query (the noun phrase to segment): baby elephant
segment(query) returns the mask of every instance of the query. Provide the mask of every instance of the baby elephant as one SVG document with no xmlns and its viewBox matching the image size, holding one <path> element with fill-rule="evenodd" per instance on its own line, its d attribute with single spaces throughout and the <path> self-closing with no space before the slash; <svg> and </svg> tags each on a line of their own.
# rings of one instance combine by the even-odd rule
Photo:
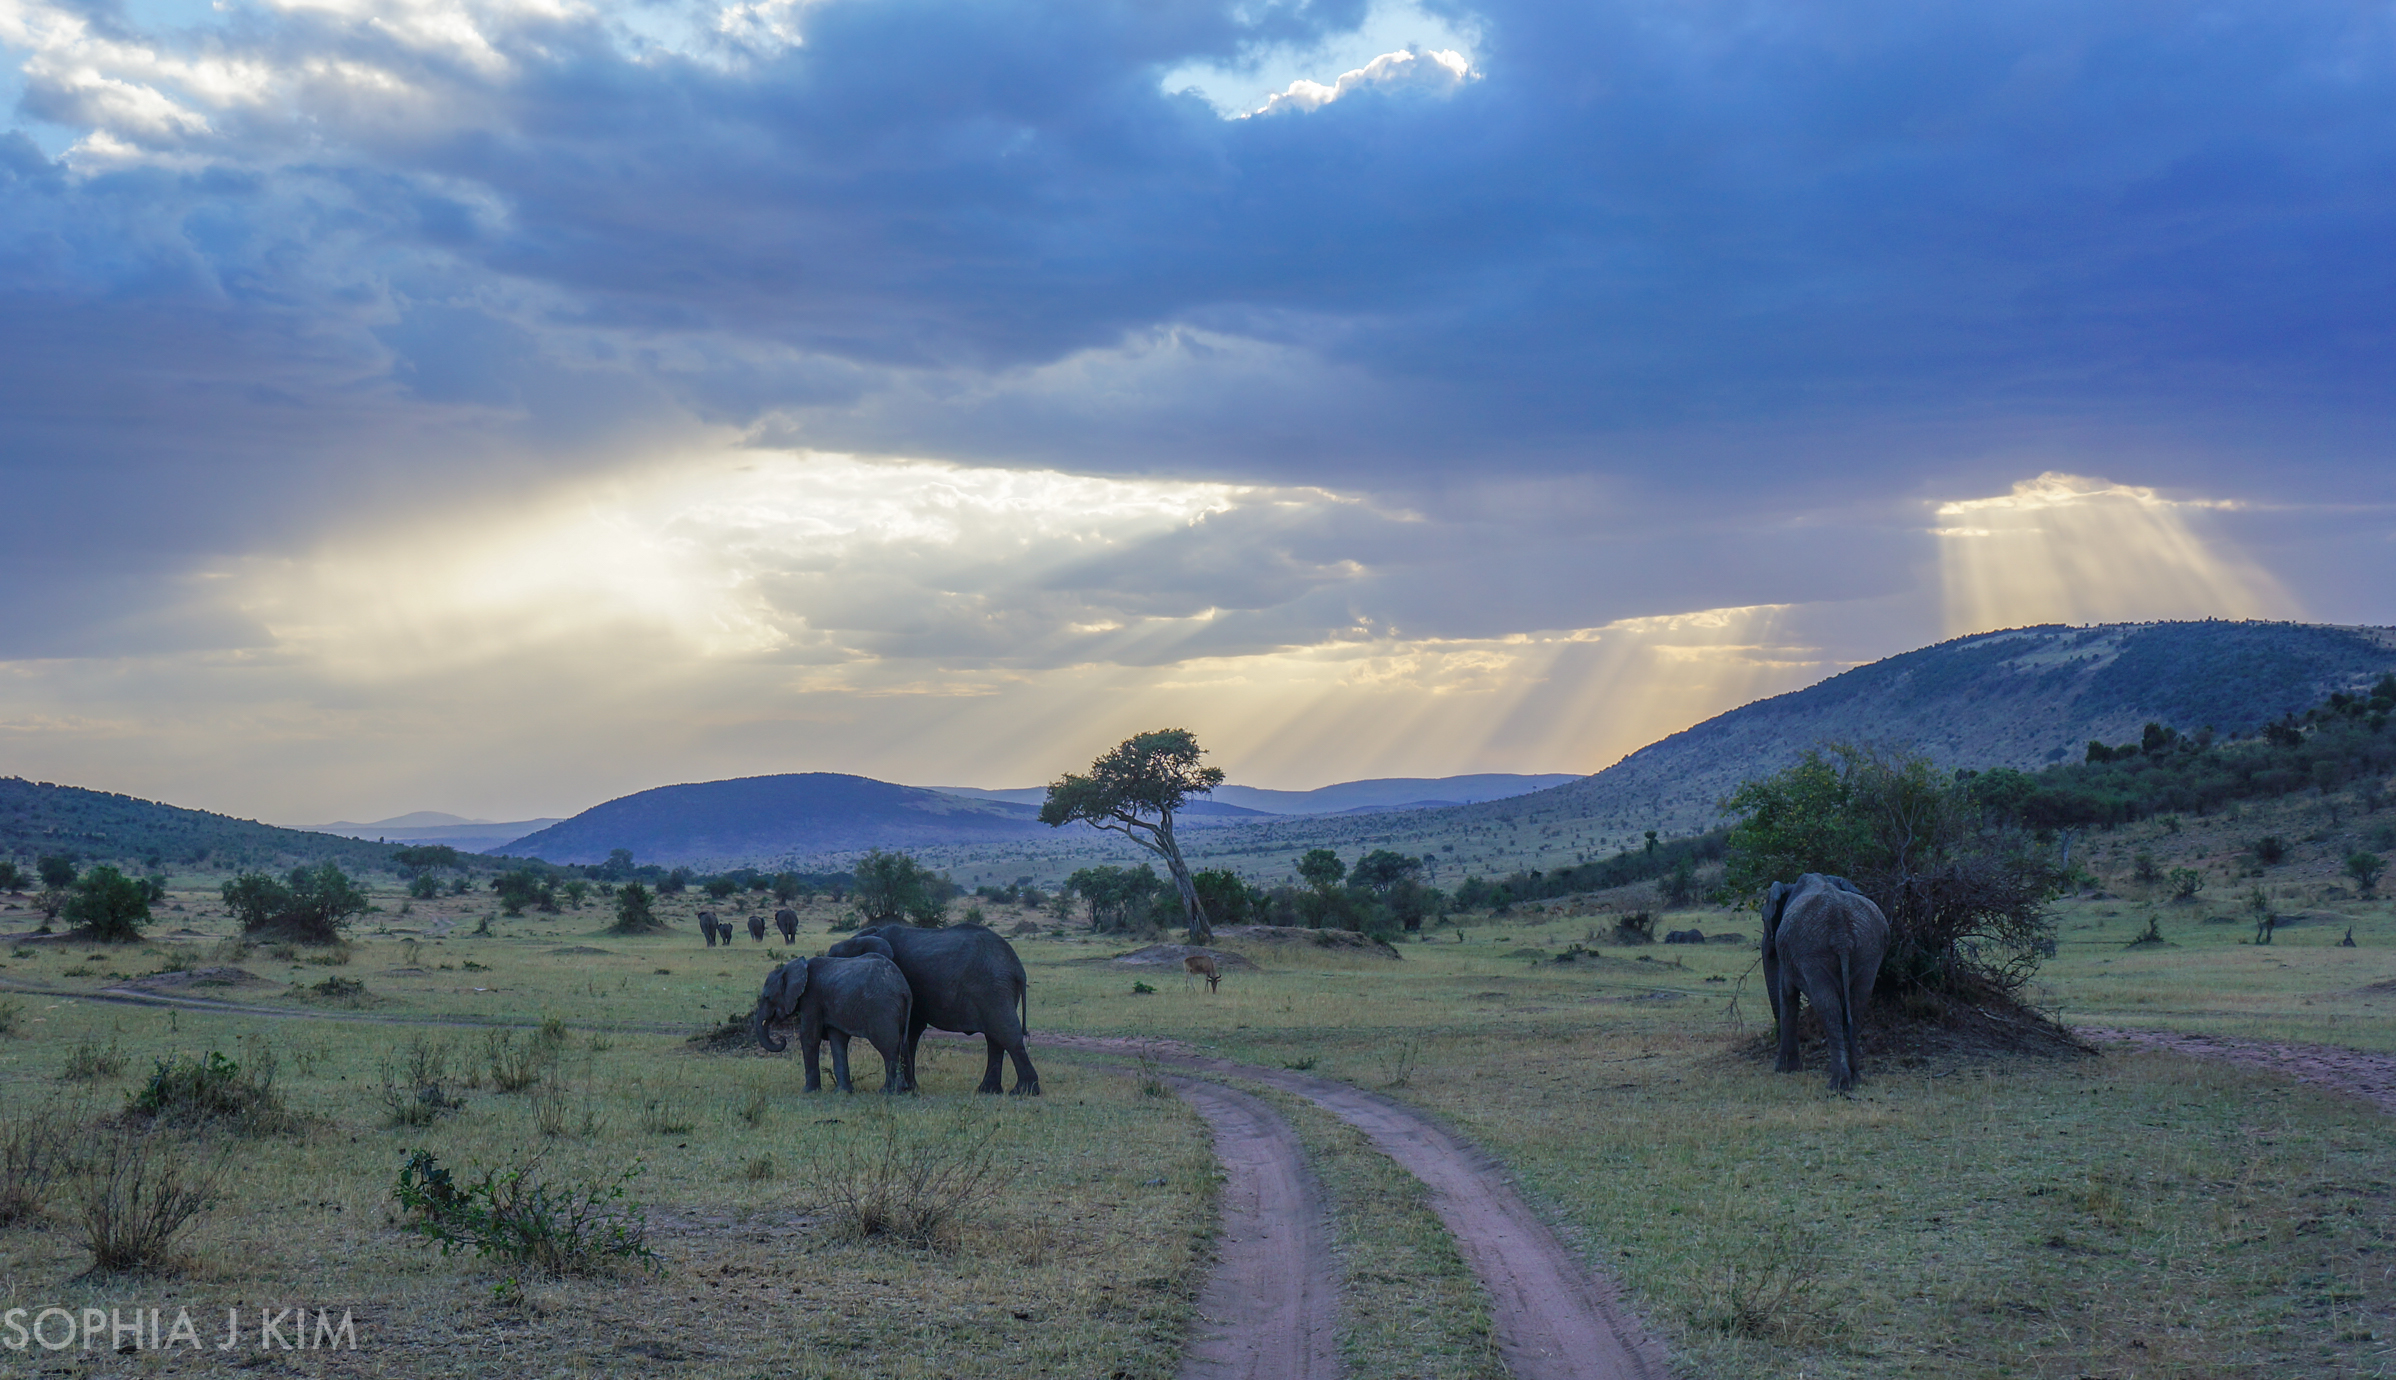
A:
<svg viewBox="0 0 2396 1380">
<path fill-rule="evenodd" d="M 795 911 L 786 907 L 775 911 L 774 922 L 785 943 L 795 943 L 798 926 L 798 917 Z"/>
<path fill-rule="evenodd" d="M 1862 1009 L 1867 1004 L 1889 942 L 1890 927 L 1882 911 L 1844 878 L 1807 872 L 1794 883 L 1774 883 L 1763 908 L 1762 966 L 1780 1037 L 1776 1072 L 1800 1071 L 1796 1024 L 1800 994 L 1814 1004 L 1828 1035 L 1830 1087 L 1840 1091 L 1854 1086 L 1861 1054 L 1856 1031 Z"/>
<path fill-rule="evenodd" d="M 908 1086 L 905 1051 L 912 1006 L 911 989 L 897 965 L 884 955 L 868 954 L 857 957 L 794 959 L 774 970 L 767 978 L 753 1017 L 753 1029 L 760 1046 L 775 1053 L 788 1049 L 788 1043 L 775 1041 L 769 1026 L 796 1016 L 806 1072 L 804 1092 L 821 1091 L 819 1050 L 827 1036 L 831 1042 L 835 1088 L 852 1093 L 847 1047 L 852 1036 L 866 1039 L 882 1057 L 885 1070 L 884 1093 L 898 1093 Z"/>
</svg>

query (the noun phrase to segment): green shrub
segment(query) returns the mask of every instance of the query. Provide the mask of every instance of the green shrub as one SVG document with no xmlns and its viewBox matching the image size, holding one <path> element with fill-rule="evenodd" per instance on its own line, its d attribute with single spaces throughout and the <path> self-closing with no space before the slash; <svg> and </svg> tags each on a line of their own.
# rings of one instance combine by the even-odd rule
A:
<svg viewBox="0 0 2396 1380">
<path fill-rule="evenodd" d="M 400 1171 L 393 1195 L 408 1218 L 404 1229 L 437 1243 L 445 1256 L 469 1248 L 479 1257 L 519 1262 L 557 1275 L 591 1274 L 630 1264 L 661 1274 L 662 1266 L 647 1243 L 645 1209 L 629 1200 L 626 1186 L 645 1170 L 638 1161 L 611 1183 L 549 1185 L 533 1177 L 537 1162 L 486 1170 L 481 1178 L 461 1185 L 431 1151 L 415 1150 Z"/>
<path fill-rule="evenodd" d="M 93 1082 L 118 1077 L 123 1073 L 127 1060 L 117 1042 L 113 1038 L 103 1047 L 94 1039 L 87 1037 L 78 1042 L 70 1051 L 60 1075 L 62 1082 Z"/>
<path fill-rule="evenodd" d="M 999 1124 L 992 1122 L 977 1128 L 965 1112 L 947 1127 L 912 1136 L 902 1134 L 900 1119 L 884 1106 L 867 1113 L 875 1125 L 826 1159 L 815 1182 L 809 1209 L 823 1216 L 835 1231 L 859 1239 L 890 1237 L 918 1246 L 938 1245 L 964 1219 L 984 1209 L 1010 1182 L 1014 1172 L 992 1146 Z"/>
<path fill-rule="evenodd" d="M 241 921 L 244 937 L 321 945 L 338 943 L 340 926 L 369 908 L 369 898 L 334 862 L 326 861 L 316 867 L 295 867 L 283 881 L 264 873 L 244 873 L 222 884 L 219 892 L 229 912 Z"/>
<path fill-rule="evenodd" d="M 127 1113 L 163 1124 L 181 1126 L 228 1124 L 248 1134 L 273 1134 L 296 1128 L 299 1119 L 289 1112 L 274 1084 L 278 1065 L 271 1048 L 260 1040 L 245 1041 L 245 1066 L 212 1049 L 203 1059 L 157 1060 L 151 1077 L 128 1098 Z"/>
<path fill-rule="evenodd" d="M 72 895 L 67 899 L 61 913 L 80 936 L 103 942 L 138 942 L 141 938 L 141 924 L 150 920 L 150 891 L 141 881 L 123 874 L 117 867 L 105 864 L 93 868 L 74 883 Z"/>
</svg>

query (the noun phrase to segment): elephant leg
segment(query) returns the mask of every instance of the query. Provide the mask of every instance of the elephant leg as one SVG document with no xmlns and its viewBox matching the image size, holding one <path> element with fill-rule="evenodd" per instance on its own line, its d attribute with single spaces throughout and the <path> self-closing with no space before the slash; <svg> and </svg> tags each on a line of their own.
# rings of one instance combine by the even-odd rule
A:
<svg viewBox="0 0 2396 1380">
<path fill-rule="evenodd" d="M 1007 1045 L 1005 1051 L 1013 1062 L 1016 1078 L 1012 1095 L 1039 1096 L 1041 1092 L 1038 1075 L 1029 1058 L 1025 1040 L 1019 1033 L 1014 1043 Z"/>
<path fill-rule="evenodd" d="M 986 1047 L 986 1067 L 984 1077 L 976 1092 L 987 1094 L 998 1094 L 1003 1092 L 1001 1073 L 1005 1049 L 994 1036 L 985 1035 Z"/>
<path fill-rule="evenodd" d="M 1849 1042 L 1845 983 L 1834 956 L 1825 954 L 1820 962 L 1811 965 L 1796 975 L 1805 1000 L 1812 1003 L 1825 1029 L 1829 1087 L 1843 1092 L 1854 1083 L 1851 1046 Z"/>
<path fill-rule="evenodd" d="M 921 1018 L 911 1017 L 903 1049 L 903 1073 L 905 1089 L 909 1091 L 919 1091 L 917 1055 L 921 1038 L 929 1023 Z"/>
<path fill-rule="evenodd" d="M 1798 1037 L 1799 995 L 1794 973 L 1784 971 L 1772 989 L 1779 1037 L 1779 1051 L 1774 1071 L 1784 1073 L 1802 1071 Z"/>
<path fill-rule="evenodd" d="M 821 1092 L 820 1055 L 824 1032 L 819 1022 L 803 1019 L 800 1035 L 805 1071 L 803 1091 L 809 1093 Z"/>
<path fill-rule="evenodd" d="M 848 1058 L 850 1038 L 845 1032 L 835 1029 L 829 1033 L 836 1090 L 844 1094 L 853 1093 Z"/>
<path fill-rule="evenodd" d="M 1855 1080 L 1860 1082 L 1860 1025 L 1864 1012 L 1867 1008 L 1877 971 L 1876 963 L 1872 972 L 1855 971 L 1851 973 L 1845 995 L 1844 1022 L 1848 1046 L 1850 1075 Z"/>
<path fill-rule="evenodd" d="M 903 1034 L 893 1034 L 886 1032 L 884 1037 L 873 1042 L 884 1063 L 885 1077 L 881 1091 L 888 1096 L 907 1091 L 905 1044 Z"/>
</svg>

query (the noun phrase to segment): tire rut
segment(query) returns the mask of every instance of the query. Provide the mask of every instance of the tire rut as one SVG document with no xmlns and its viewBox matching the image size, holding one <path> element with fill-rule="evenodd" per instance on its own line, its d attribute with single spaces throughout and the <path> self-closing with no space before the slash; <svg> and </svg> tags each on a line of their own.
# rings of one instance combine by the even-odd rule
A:
<svg viewBox="0 0 2396 1380">
<path fill-rule="evenodd" d="M 2396 1114 L 2396 1057 L 2333 1046 L 2255 1040 L 2170 1031 L 2080 1027 L 2078 1033 L 2093 1040 L 2171 1051 L 2191 1057 L 2230 1062 L 2277 1073 L 2292 1079 L 2368 1101 L 2384 1112 Z"/>
<path fill-rule="evenodd" d="M 1338 1348 L 1339 1275 L 1333 1261 L 1325 1201 L 1292 1128 L 1261 1099 L 1202 1079 L 1168 1078 L 1175 1092 L 1208 1122 L 1224 1175 L 1216 1265 L 1199 1299 L 1191 1338 L 1178 1373 L 1181 1380 L 1332 1380 L 1342 1374 Z"/>
<path fill-rule="evenodd" d="M 1661 1345 L 1625 1314 L 1613 1282 L 1591 1274 L 1513 1187 L 1508 1174 L 1471 1143 L 1412 1108 L 1345 1083 L 1207 1056 L 1149 1041 L 1049 1034 L 1040 1043 L 1107 1054 L 1140 1056 L 1178 1071 L 1259 1082 L 1305 1097 L 1354 1127 L 1430 1189 L 1430 1203 L 1492 1301 L 1494 1342 L 1517 1380 L 1662 1380 L 1668 1368 Z"/>
</svg>

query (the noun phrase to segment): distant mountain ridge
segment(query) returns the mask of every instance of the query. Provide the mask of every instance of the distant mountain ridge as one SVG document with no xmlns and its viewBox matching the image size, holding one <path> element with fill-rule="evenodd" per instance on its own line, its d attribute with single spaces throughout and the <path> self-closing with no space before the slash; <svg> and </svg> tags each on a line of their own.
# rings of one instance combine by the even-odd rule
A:
<svg viewBox="0 0 2396 1380">
<path fill-rule="evenodd" d="M 1649 827 L 1680 835 L 1713 826 L 1719 801 L 1743 782 L 1787 766 L 1809 749 L 1830 741 L 1884 744 L 1924 753 L 1944 767 L 2033 769 L 2080 754 L 2089 740 L 2132 741 L 2147 721 L 2241 736 L 2317 703 L 2333 690 L 2358 688 L 2396 667 L 2396 628 L 2252 622 L 2203 621 L 2090 626 L 2042 625 L 1963 637 L 1858 667 L 1801 690 L 1744 705 L 1647 746 L 1590 777 L 1510 803 L 1533 818 L 1593 820 L 1626 841 Z"/>
<path fill-rule="evenodd" d="M 641 863 L 686 864 L 781 862 L 793 865 L 844 852 L 1046 834 L 1033 807 L 1005 801 L 980 800 L 840 773 L 795 773 L 658 787 L 609 801 L 492 851 L 561 863 L 602 863 L 615 848 L 629 848 Z"/>
<path fill-rule="evenodd" d="M 419 811 L 372 823 L 341 821 L 320 825 L 298 826 L 308 831 L 401 844 L 444 844 L 471 852 L 493 851 L 514 840 L 561 822 L 559 817 L 499 822 L 468 819 L 435 811 Z"/>
</svg>

